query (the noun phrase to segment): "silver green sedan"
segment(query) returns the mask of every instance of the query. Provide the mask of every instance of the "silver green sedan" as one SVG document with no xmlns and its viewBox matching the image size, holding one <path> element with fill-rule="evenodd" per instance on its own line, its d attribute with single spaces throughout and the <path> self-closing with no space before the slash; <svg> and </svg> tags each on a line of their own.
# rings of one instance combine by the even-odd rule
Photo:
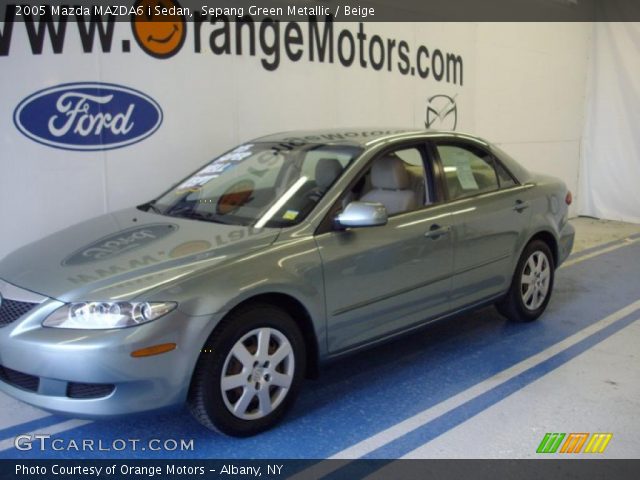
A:
<svg viewBox="0 0 640 480">
<path fill-rule="evenodd" d="M 290 408 L 304 378 L 315 375 L 324 362 L 373 345 L 464 310 L 494 303 L 502 314 L 514 321 L 531 321 L 543 314 L 552 293 L 555 269 L 569 256 L 575 234 L 566 217 L 572 196 L 561 180 L 528 172 L 497 147 L 473 136 L 428 131 L 347 129 L 279 134 L 248 141 L 205 165 L 151 202 L 78 224 L 17 250 L 0 261 L 0 391 L 52 412 L 91 418 L 127 414 L 187 403 L 196 418 L 207 427 L 235 436 L 251 435 L 275 425 Z"/>
</svg>

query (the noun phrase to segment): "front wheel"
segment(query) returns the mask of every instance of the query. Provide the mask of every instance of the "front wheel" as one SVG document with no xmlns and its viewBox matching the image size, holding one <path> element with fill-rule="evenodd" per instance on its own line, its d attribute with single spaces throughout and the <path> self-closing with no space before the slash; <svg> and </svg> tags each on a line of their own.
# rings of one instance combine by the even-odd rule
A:
<svg viewBox="0 0 640 480">
<path fill-rule="evenodd" d="M 496 304 L 498 311 L 510 320 L 520 322 L 528 322 L 537 319 L 545 310 L 550 299 L 553 287 L 555 266 L 550 249 L 544 241 L 535 240 L 528 244 L 520 258 L 513 277 L 510 289 L 504 298 Z"/>
<path fill-rule="evenodd" d="M 231 436 L 250 436 L 270 428 L 279 422 L 292 405 L 305 373 L 304 339 L 296 323 L 285 311 L 267 304 L 250 306 L 232 314 L 218 326 L 206 344 L 197 363 L 191 385 L 187 404 L 194 417 L 206 427 Z"/>
</svg>

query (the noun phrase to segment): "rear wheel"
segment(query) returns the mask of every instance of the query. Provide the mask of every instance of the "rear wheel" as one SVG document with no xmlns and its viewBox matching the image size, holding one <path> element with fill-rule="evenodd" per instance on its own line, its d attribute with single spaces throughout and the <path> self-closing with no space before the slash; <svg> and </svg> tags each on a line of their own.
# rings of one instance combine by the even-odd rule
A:
<svg viewBox="0 0 640 480">
<path fill-rule="evenodd" d="M 188 406 L 195 418 L 207 427 L 232 436 L 249 436 L 265 430 L 277 424 L 291 407 L 304 377 L 305 367 L 304 341 L 298 326 L 287 312 L 267 304 L 251 306 L 234 313 L 219 326 L 209 340 L 199 358 L 192 381 L 188 401 Z"/>
<path fill-rule="evenodd" d="M 540 240 L 534 240 L 528 244 L 522 254 L 513 277 L 510 289 L 504 298 L 496 304 L 498 311 L 510 320 L 520 322 L 527 322 L 535 320 L 543 313 L 547 306 L 551 296 L 554 280 L 554 272 L 555 268 L 551 251 L 547 244 Z"/>
</svg>

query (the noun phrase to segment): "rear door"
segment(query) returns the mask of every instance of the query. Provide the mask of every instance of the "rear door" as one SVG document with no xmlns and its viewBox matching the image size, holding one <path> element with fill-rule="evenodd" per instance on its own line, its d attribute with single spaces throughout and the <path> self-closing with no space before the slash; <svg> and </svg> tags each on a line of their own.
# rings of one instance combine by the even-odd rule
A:
<svg viewBox="0 0 640 480">
<path fill-rule="evenodd" d="M 432 141 L 433 151 L 439 165 L 439 177 L 444 189 L 448 205 L 450 205 L 453 246 L 453 273 L 451 295 L 451 309 L 457 309 L 481 301 L 504 292 L 510 284 L 513 267 L 520 243 L 531 219 L 531 210 L 528 200 L 529 185 L 519 185 L 515 179 L 483 144 L 471 140 L 446 138 Z"/>
</svg>

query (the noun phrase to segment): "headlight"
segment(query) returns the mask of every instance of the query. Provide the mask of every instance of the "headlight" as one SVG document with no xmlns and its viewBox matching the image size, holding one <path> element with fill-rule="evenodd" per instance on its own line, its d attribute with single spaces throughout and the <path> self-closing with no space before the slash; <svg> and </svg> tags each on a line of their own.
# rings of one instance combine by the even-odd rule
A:
<svg viewBox="0 0 640 480">
<path fill-rule="evenodd" d="M 110 329 L 134 326 L 152 321 L 172 311 L 178 304 L 170 302 L 86 302 L 68 304 L 58 309 L 45 319 L 42 325 L 48 327 L 72 329 Z"/>
</svg>

